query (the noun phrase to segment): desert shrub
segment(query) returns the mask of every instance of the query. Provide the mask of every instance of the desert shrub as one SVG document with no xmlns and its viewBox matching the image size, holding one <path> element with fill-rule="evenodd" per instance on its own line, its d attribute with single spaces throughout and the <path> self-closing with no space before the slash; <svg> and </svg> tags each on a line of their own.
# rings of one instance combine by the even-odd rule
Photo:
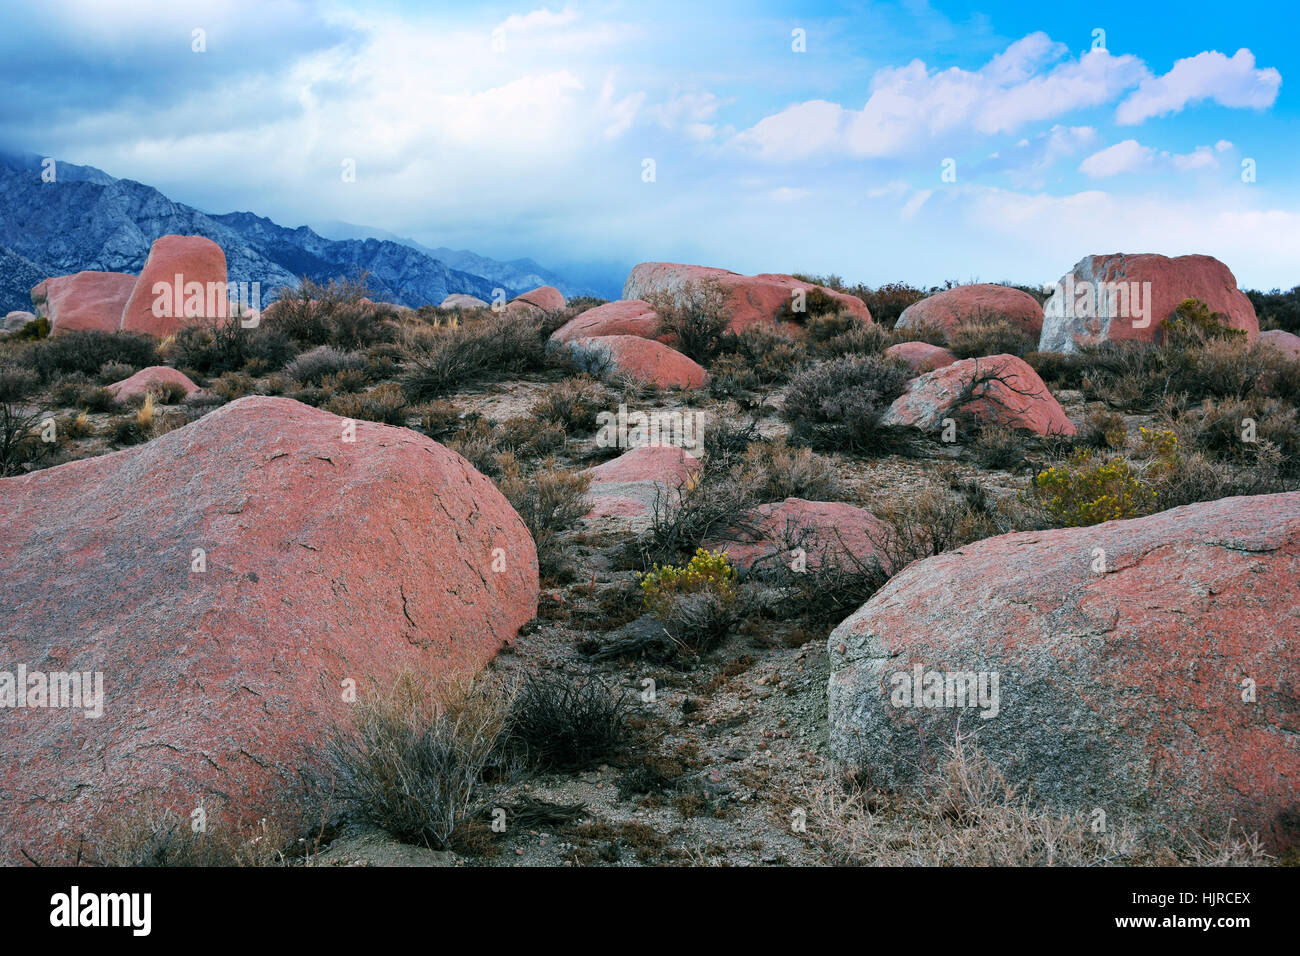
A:
<svg viewBox="0 0 1300 956">
<path fill-rule="evenodd" d="M 578 376 L 567 379 L 551 388 L 531 406 L 530 413 L 538 422 L 549 422 L 557 424 L 567 433 L 589 432 L 596 427 L 598 416 L 604 405 L 606 396 L 605 388 L 590 376 Z"/>
<path fill-rule="evenodd" d="M 78 372 L 88 376 L 95 376 L 105 364 L 113 363 L 130 367 L 131 373 L 157 363 L 156 343 L 150 336 L 132 333 L 74 330 L 40 341 L 28 348 L 25 353 L 25 363 L 47 381 L 62 373 Z"/>
<path fill-rule="evenodd" d="M 1036 341 L 1019 326 L 1005 319 L 994 319 L 985 321 L 962 324 L 949 335 L 949 348 L 959 359 L 980 357 L 1002 354 L 1012 354 L 1022 358 L 1035 349 Z"/>
<path fill-rule="evenodd" d="M 858 328 L 865 327 L 859 318 L 850 313 L 840 311 L 837 303 L 828 308 L 814 310 L 810 308 L 804 321 L 804 336 L 807 341 L 814 344 L 820 344 Z"/>
<path fill-rule="evenodd" d="M 628 719 L 630 707 L 629 697 L 595 677 L 576 680 L 560 676 L 530 674 L 521 685 L 510 710 L 507 723 L 509 738 L 531 764 L 544 770 L 573 772 L 589 769 L 618 756 L 630 743 Z"/>
<path fill-rule="evenodd" d="M 1027 447 L 1023 434 L 1009 427 L 994 425 L 979 429 L 970 446 L 972 456 L 983 468 L 1016 471 L 1023 465 L 1026 459 Z"/>
<path fill-rule="evenodd" d="M 1061 467 L 1054 466 L 1035 476 L 1032 487 L 1034 493 L 1056 520 L 1066 527 L 1086 526 L 1112 520 L 1132 518 L 1151 513 L 1155 508 L 1156 492 L 1139 477 L 1132 465 L 1122 457 L 1099 462 L 1090 450 L 1080 449 Z"/>
<path fill-rule="evenodd" d="M 464 457 L 480 472 L 491 477 L 499 476 L 502 470 L 498 461 L 503 452 L 500 446 L 501 435 L 499 425 L 472 413 L 464 418 L 459 428 L 446 443 L 447 447 Z"/>
<path fill-rule="evenodd" d="M 117 362 L 109 362 L 100 368 L 97 379 L 100 383 L 107 386 L 129 378 L 136 370 L 130 365 Z M 80 380 L 85 381 L 84 377 Z M 68 376 L 63 379 L 67 380 Z"/>
<path fill-rule="evenodd" d="M 1184 446 L 1205 452 L 1221 460 L 1240 465 L 1252 464 L 1258 460 L 1258 444 L 1270 443 L 1277 448 L 1283 471 L 1291 476 L 1300 473 L 1300 414 L 1295 407 L 1273 398 L 1252 397 L 1248 399 L 1206 399 L 1198 406 L 1173 409 L 1168 421 Z"/>
<path fill-rule="evenodd" d="M 589 310 L 608 303 L 608 300 L 599 297 L 583 295 L 575 297 L 567 301 L 566 308 L 575 316 Z"/>
<path fill-rule="evenodd" d="M 725 332 L 718 341 L 719 363 L 727 359 L 733 360 L 736 368 L 749 368 L 757 383 L 767 385 L 786 381 L 793 370 L 806 361 L 807 349 L 804 343 L 793 338 L 790 333 L 775 326 L 762 324 L 749 326 L 738 332 Z"/>
<path fill-rule="evenodd" d="M 1285 292 L 1276 288 L 1266 292 L 1255 290 L 1244 290 L 1255 308 L 1261 330 L 1272 329 L 1281 329 L 1300 335 L 1300 284 Z"/>
<path fill-rule="evenodd" d="M 1204 302 L 1191 298 L 1182 301 L 1176 308 L 1173 314 L 1161 321 L 1160 328 L 1160 340 L 1168 347 L 1183 348 L 1201 345 L 1208 341 L 1217 339 L 1244 342 L 1247 332 L 1227 326 L 1228 317 L 1221 313 L 1212 313 Z"/>
<path fill-rule="evenodd" d="M 373 690 L 354 705 L 351 724 L 332 727 L 325 750 L 337 792 L 370 822 L 405 842 L 440 849 L 458 849 L 472 839 L 474 827 L 491 807 L 501 785 L 512 777 L 516 768 L 506 737 L 513 698 L 502 687 L 482 680 L 431 682 L 426 677 L 405 671 L 390 687 Z"/>
<path fill-rule="evenodd" d="M 208 391 L 225 402 L 230 402 L 255 393 L 257 384 L 246 372 L 232 371 L 223 374 L 208 385 Z"/>
<path fill-rule="evenodd" d="M 410 411 L 419 418 L 417 429 L 434 440 L 441 440 L 459 427 L 460 421 L 460 409 L 449 401 L 438 400 L 424 405 L 411 408 Z"/>
<path fill-rule="evenodd" d="M 941 326 L 926 324 L 920 324 L 903 328 L 895 326 L 890 332 L 893 344 L 912 341 L 917 341 L 942 347 L 946 347 L 948 343 L 948 332 Z"/>
<path fill-rule="evenodd" d="M 169 809 L 160 809 L 150 804 L 142 808 L 135 808 L 107 820 L 91 838 L 89 846 L 82 849 L 82 861 L 95 865 L 118 867 L 242 867 L 284 865 L 294 840 L 283 829 L 264 818 L 255 826 L 241 827 L 227 824 L 219 813 L 208 812 L 208 824 L 202 832 L 195 832 L 191 818 Z"/>
<path fill-rule="evenodd" d="M 344 352 L 324 344 L 302 353 L 283 367 L 284 374 L 292 380 L 309 385 L 319 385 L 325 377 L 346 370 L 356 371 L 364 368 L 365 360 L 363 356 L 354 352 Z"/>
<path fill-rule="evenodd" d="M 903 364 L 871 356 L 852 356 L 820 363 L 796 375 L 787 390 L 781 410 L 781 417 L 791 424 L 793 437 L 815 447 L 836 448 L 859 452 L 884 449 L 890 443 L 889 431 L 880 425 L 880 419 L 894 399 L 902 394 L 911 376 L 910 369 Z"/>
<path fill-rule="evenodd" d="M 544 363 L 544 348 L 538 320 L 532 317 L 494 315 L 481 321 L 409 335 L 404 342 L 407 358 L 402 385 L 411 401 L 423 402 L 442 397 L 456 388 L 496 373 L 516 373 L 540 369 Z"/>
<path fill-rule="evenodd" d="M 1157 510 L 1159 484 L 1180 466 L 1181 458 L 1177 436 L 1171 431 L 1142 428 L 1141 435 L 1150 455 L 1146 468 L 1140 470 L 1124 458 L 1099 459 L 1092 449 L 1078 448 L 1063 465 L 1052 467 L 1036 475 L 1029 490 L 1058 524 L 1070 527 L 1086 526 L 1107 521 L 1139 517 Z"/>
<path fill-rule="evenodd" d="M 567 569 L 564 563 L 565 554 L 560 535 L 587 511 L 585 495 L 591 479 L 588 475 L 560 468 L 552 461 L 545 462 L 531 474 L 525 476 L 515 462 L 507 461 L 498 487 L 527 526 L 537 549 L 540 574 L 547 579 L 558 577 Z"/>
<path fill-rule="evenodd" d="M 232 319 L 186 325 L 176 334 L 172 349 L 173 360 L 180 367 L 189 368 L 203 375 L 220 375 L 227 372 L 246 370 L 257 375 L 280 369 L 297 353 L 297 349 L 279 329 L 262 322 L 255 328 L 244 328 L 240 321 Z"/>
<path fill-rule="evenodd" d="M 895 342 L 893 336 L 878 325 L 868 325 L 855 323 L 852 327 L 838 334 L 816 342 L 812 347 L 815 354 L 820 357 L 831 358 L 849 355 L 878 355 Z"/>
<path fill-rule="evenodd" d="M 567 440 L 567 434 L 563 426 L 553 421 L 540 421 L 528 416 L 517 416 L 506 420 L 501 424 L 497 441 L 499 448 L 529 458 L 544 456 L 564 447 Z"/>
<path fill-rule="evenodd" d="M 719 350 L 722 337 L 729 327 L 731 319 L 726 290 L 714 279 L 685 282 L 677 291 L 647 294 L 646 300 L 660 317 L 660 332 L 673 334 L 676 338 L 677 350 L 701 364 L 707 364 Z"/>
<path fill-rule="evenodd" d="M 407 413 L 407 403 L 401 388 L 393 383 L 385 383 L 367 392 L 351 394 L 337 394 L 325 405 L 328 411 L 343 418 L 376 422 L 391 425 L 405 425 Z"/>
<path fill-rule="evenodd" d="M 745 529 L 745 511 L 758 504 L 758 484 L 754 475 L 738 464 L 727 464 L 713 460 L 706 454 L 697 473 L 680 487 L 658 494 L 652 505 L 650 527 L 643 549 L 648 562 L 672 561 L 692 554 L 701 543 L 715 534 L 730 529 Z"/>
<path fill-rule="evenodd" d="M 776 319 L 783 321 L 788 321 L 802 324 L 816 320 L 837 317 L 843 307 L 836 297 L 819 285 L 810 285 L 803 289 L 802 303 L 792 294 L 777 312 Z M 852 317 L 847 315 L 842 319 L 847 323 L 853 322 Z"/>
<path fill-rule="evenodd" d="M 185 386 L 178 382 L 172 381 L 161 381 L 149 385 L 146 390 L 147 394 L 153 397 L 156 404 L 173 405 L 183 402 L 187 396 L 187 392 Z"/>
<path fill-rule="evenodd" d="M 735 354 L 722 356 L 716 359 L 709 371 L 709 377 L 706 383 L 706 390 L 710 397 L 721 400 L 731 399 L 743 403 L 749 402 L 756 391 L 764 387 L 765 383 L 759 373 L 741 357 Z"/>
<path fill-rule="evenodd" d="M 110 440 L 121 447 L 143 443 L 155 437 L 159 423 L 155 418 L 153 395 L 146 393 L 143 403 L 133 414 L 129 414 L 111 423 L 109 429 Z"/>
<path fill-rule="evenodd" d="M 1078 445 L 1103 450 L 1121 450 L 1127 445 L 1127 430 L 1123 415 L 1100 408 L 1094 408 L 1087 413 L 1084 423 L 1078 430 L 1074 441 Z"/>
<path fill-rule="evenodd" d="M 838 467 L 834 460 L 816 453 L 805 447 L 791 448 L 782 437 L 770 442 L 753 442 L 748 445 L 742 460 L 744 469 L 756 475 L 759 483 L 755 495 L 766 501 L 779 501 L 789 497 L 796 497 L 808 500 L 829 501 L 837 500 L 842 490 Z"/>
<path fill-rule="evenodd" d="M 1087 366 L 1086 358 L 1076 353 L 1044 352 L 1032 351 L 1022 357 L 1029 364 L 1046 384 L 1055 391 L 1063 389 L 1080 389 Z"/>
<path fill-rule="evenodd" d="M 655 565 L 650 571 L 639 574 L 639 581 L 646 607 L 653 613 L 662 613 L 672 598 L 680 594 L 710 591 L 727 600 L 734 599 L 738 573 L 724 552 L 711 552 L 700 548 L 685 566 Z"/>
<path fill-rule="evenodd" d="M 71 439 L 79 439 L 89 437 L 95 433 L 95 428 L 85 411 L 80 411 L 75 415 L 66 417 L 60 420 L 58 426 L 58 434 Z"/>
<path fill-rule="evenodd" d="M 952 477 L 946 485 L 933 484 L 901 501 L 886 500 L 869 509 L 887 525 L 882 532 L 870 535 L 874 547 L 879 552 L 881 564 L 892 576 L 914 562 L 958 548 L 978 540 L 1016 530 L 1026 530 L 1039 526 L 1038 516 L 1019 506 L 1010 498 L 994 500 L 980 482 Z"/>
<path fill-rule="evenodd" d="M 46 338 L 50 335 L 51 329 L 50 322 L 47 316 L 41 316 L 27 322 L 15 333 L 15 337 L 21 340 L 35 341 Z"/>
<path fill-rule="evenodd" d="M 296 289 L 283 293 L 271 309 L 268 324 L 301 347 L 331 345 L 344 350 L 363 349 L 376 343 L 393 341 L 397 334 L 397 311 L 391 304 L 367 302 L 369 294 L 364 274 L 354 279 L 333 279 L 324 285 L 304 277 Z"/>
<path fill-rule="evenodd" d="M 1136 837 L 1127 827 L 1094 833 L 1087 812 L 1063 813 L 1041 807 L 1028 795 L 1010 785 L 995 764 L 959 736 L 933 771 L 927 773 L 921 787 L 901 800 L 883 801 L 873 788 L 844 787 L 838 783 L 800 800 L 809 806 L 809 833 L 817 832 L 813 839 L 831 866 L 1084 866 L 1138 861 Z M 1248 859 L 1259 854 L 1258 848 L 1234 850 L 1233 858 Z M 871 769 L 863 767 L 860 776 L 870 780 Z"/>
<path fill-rule="evenodd" d="M 657 650 L 647 649 L 652 657 L 668 660 L 678 657 L 683 651 L 693 654 L 704 654 L 720 645 L 744 615 L 742 604 L 736 597 L 714 589 L 705 589 L 694 592 L 678 592 L 664 599 L 656 615 L 663 624 L 666 639 Z"/>
<path fill-rule="evenodd" d="M 370 383 L 370 378 L 366 371 L 359 369 L 346 369 L 326 375 L 321 379 L 320 388 L 331 395 L 355 393 L 363 391 Z"/>
<path fill-rule="evenodd" d="M 893 329 L 899 317 L 906 308 L 925 297 L 926 293 L 922 290 L 903 283 L 889 283 L 873 289 L 863 287 L 844 290 L 862 299 L 868 306 L 874 321 L 884 329 Z"/>
<path fill-rule="evenodd" d="M 40 384 L 40 376 L 31 370 L 12 366 L 2 366 L 0 370 L 0 477 L 17 474 L 23 470 L 23 466 L 43 456 L 49 448 L 40 435 L 41 424 L 45 417 L 40 409 L 29 405 Z"/>
</svg>

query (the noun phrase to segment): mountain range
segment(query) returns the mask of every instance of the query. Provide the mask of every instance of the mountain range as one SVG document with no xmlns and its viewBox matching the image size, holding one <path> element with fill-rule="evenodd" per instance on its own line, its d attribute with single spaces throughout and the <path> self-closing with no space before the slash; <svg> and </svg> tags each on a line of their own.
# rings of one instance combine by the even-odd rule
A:
<svg viewBox="0 0 1300 956">
<path fill-rule="evenodd" d="M 154 239 L 166 234 L 201 235 L 218 243 L 225 252 L 230 281 L 259 282 L 263 301 L 271 299 L 280 288 L 295 287 L 302 276 L 321 282 L 365 272 L 373 298 L 413 307 L 439 303 L 450 293 L 467 293 L 489 301 L 498 287 L 510 297 L 540 285 L 555 285 L 568 297 L 594 293 L 526 259 L 503 263 L 471 252 L 429 248 L 363 227 L 329 223 L 330 238 L 306 226 L 289 228 L 247 211 L 213 215 L 170 199 L 153 187 L 127 179 L 119 179 L 93 167 L 56 161 L 54 182 L 43 181 L 41 156 L 0 152 L 0 312 L 30 308 L 30 288 L 46 277 L 87 270 L 139 273 Z"/>
</svg>

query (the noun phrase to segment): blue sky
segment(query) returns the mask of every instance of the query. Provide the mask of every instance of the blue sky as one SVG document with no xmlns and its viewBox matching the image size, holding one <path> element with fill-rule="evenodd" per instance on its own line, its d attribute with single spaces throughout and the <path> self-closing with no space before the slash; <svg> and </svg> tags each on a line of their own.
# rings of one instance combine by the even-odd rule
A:
<svg viewBox="0 0 1300 956">
<path fill-rule="evenodd" d="M 1284 3 L 1217 4 L 793 3 L 553 2 L 549 4 L 307 3 L 277 0 L 52 2 L 0 12 L 0 145 L 87 164 L 156 186 L 173 198 L 213 212 L 250 209 L 287 225 L 339 220 L 504 258 L 531 256 L 546 265 L 667 259 L 756 271 L 834 272 L 856 282 L 1053 281 L 1085 254 L 1114 252 L 1209 253 L 1226 261 L 1243 285 L 1269 288 L 1300 283 L 1300 137 L 1294 79 L 1297 14 Z M 195 29 L 204 30 L 205 52 L 193 52 Z M 346 160 L 355 162 L 355 181 L 343 181 Z"/>
</svg>

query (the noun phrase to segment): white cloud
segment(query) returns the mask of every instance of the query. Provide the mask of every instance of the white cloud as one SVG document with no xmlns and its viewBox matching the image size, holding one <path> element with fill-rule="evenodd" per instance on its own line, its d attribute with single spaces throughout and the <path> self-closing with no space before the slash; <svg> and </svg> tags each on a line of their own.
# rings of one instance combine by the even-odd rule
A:
<svg viewBox="0 0 1300 956">
<path fill-rule="evenodd" d="M 1150 74 L 1140 60 L 1130 55 L 1114 56 L 1104 50 L 1092 50 L 1078 58 L 1050 65 L 1066 55 L 1067 48 L 1039 32 L 1018 40 L 977 71 L 951 68 L 932 72 L 918 59 L 902 67 L 881 68 L 873 77 L 869 99 L 859 111 L 822 99 L 795 104 L 764 118 L 737 137 L 737 144 L 773 161 L 791 161 L 835 152 L 862 158 L 894 156 L 946 135 L 1007 133 L 1037 121 L 1111 101 Z"/>
<path fill-rule="evenodd" d="M 1214 148 L 1218 152 L 1223 152 L 1230 149 L 1234 146 L 1230 141 L 1221 139 L 1216 143 Z"/>
<path fill-rule="evenodd" d="M 905 221 L 914 218 L 921 208 L 929 199 L 933 194 L 934 190 L 930 189 L 919 190 L 905 203 L 900 212 L 900 218 Z"/>
<path fill-rule="evenodd" d="M 1155 160 L 1155 150 L 1141 145 L 1135 140 L 1129 139 L 1113 145 L 1089 156 L 1079 165 L 1079 171 L 1093 179 L 1110 177 L 1123 173 L 1134 172 L 1150 168 Z"/>
<path fill-rule="evenodd" d="M 1116 121 L 1127 126 L 1137 124 L 1149 118 L 1179 112 L 1187 106 L 1208 99 L 1225 107 L 1261 109 L 1273 105 L 1281 83 L 1281 74 L 1275 68 L 1255 69 L 1255 56 L 1249 49 L 1239 49 L 1231 59 L 1216 51 L 1205 51 L 1192 57 L 1178 60 L 1167 74 L 1147 78 L 1119 106 L 1116 112 Z"/>
<path fill-rule="evenodd" d="M 1208 146 L 1197 146 L 1193 152 L 1186 154 L 1174 154 L 1170 158 L 1175 168 L 1181 171 L 1188 171 L 1203 168 L 1212 168 L 1218 166 L 1218 160 L 1213 149 Z"/>
</svg>

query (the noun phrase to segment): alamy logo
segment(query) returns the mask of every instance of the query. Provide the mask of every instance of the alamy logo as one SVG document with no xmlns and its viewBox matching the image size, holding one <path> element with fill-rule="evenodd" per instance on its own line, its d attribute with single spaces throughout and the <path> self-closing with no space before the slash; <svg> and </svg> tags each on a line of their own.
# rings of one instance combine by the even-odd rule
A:
<svg viewBox="0 0 1300 956">
<path fill-rule="evenodd" d="M 248 314 L 252 319 L 243 323 L 247 328 L 255 327 L 261 308 L 260 282 L 185 282 L 183 274 L 177 273 L 171 282 L 163 281 L 155 282 L 151 290 L 154 297 L 151 309 L 153 315 L 160 318 L 171 317 L 183 318 L 206 317 L 239 317 Z"/>
<path fill-rule="evenodd" d="M 1045 314 L 1050 317 L 1082 318 L 1131 319 L 1133 329 L 1147 328 L 1151 321 L 1151 282 L 1103 281 L 1078 280 L 1071 274 L 1057 284 L 1046 284 L 1043 288 L 1050 298 L 1045 308 Z"/>
<path fill-rule="evenodd" d="M 28 671 L 26 665 L 20 663 L 15 671 L 0 671 L 0 707 L 31 709 L 55 708 L 66 709 L 82 709 L 85 718 L 96 719 L 103 716 L 104 680 L 102 672 L 59 672 Z"/>
<path fill-rule="evenodd" d="M 610 447 L 627 448 L 674 446 L 693 452 L 700 452 L 703 448 L 704 413 L 696 411 L 691 412 L 675 411 L 628 412 L 626 404 L 619 404 L 617 413 L 605 411 L 597 415 L 599 429 L 596 436 L 596 446 L 603 448 Z"/>
<path fill-rule="evenodd" d="M 910 671 L 900 671 L 891 675 L 891 703 L 896 707 L 954 708 L 978 708 L 981 720 L 997 717 L 999 709 L 999 672 L 945 672 L 923 669 L 922 665 L 916 663 Z"/>
<path fill-rule="evenodd" d="M 85 927 L 130 927 L 136 937 L 148 936 L 151 931 L 151 893 L 81 893 L 78 886 L 73 885 L 68 893 L 56 893 L 51 898 L 50 924 L 54 927 L 68 928 Z"/>
</svg>

